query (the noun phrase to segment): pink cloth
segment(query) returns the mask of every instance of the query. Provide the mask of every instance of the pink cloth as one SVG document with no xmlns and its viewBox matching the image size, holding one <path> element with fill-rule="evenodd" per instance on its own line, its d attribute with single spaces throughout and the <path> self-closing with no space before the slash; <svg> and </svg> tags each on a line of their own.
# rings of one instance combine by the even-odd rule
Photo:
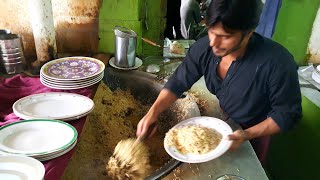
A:
<svg viewBox="0 0 320 180">
<path fill-rule="evenodd" d="M 24 75 L 18 75 L 14 76 L 10 78 L 6 78 L 0 77 L 0 126 L 21 120 L 13 113 L 12 106 L 15 102 L 21 98 L 29 95 L 47 92 L 67 92 L 80 94 L 88 97 L 92 99 L 93 97 L 93 88 L 89 87 L 75 90 L 58 90 L 49 88 L 40 83 L 39 77 L 31 77 Z M 72 150 L 65 154 L 57 158 L 44 162 L 43 163 L 45 167 L 46 171 L 45 178 L 47 180 L 55 180 L 60 179 L 74 151 L 74 147 Z M 79 137 L 86 119 L 86 117 L 83 117 L 78 120 L 68 122 L 76 128 L 78 132 L 78 137 Z"/>
</svg>

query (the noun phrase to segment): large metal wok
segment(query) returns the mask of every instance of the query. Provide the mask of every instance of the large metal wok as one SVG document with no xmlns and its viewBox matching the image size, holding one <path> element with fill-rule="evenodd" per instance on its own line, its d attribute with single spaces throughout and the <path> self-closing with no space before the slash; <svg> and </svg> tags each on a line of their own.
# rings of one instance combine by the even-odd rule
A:
<svg viewBox="0 0 320 180">
<path fill-rule="evenodd" d="M 139 71 L 122 71 L 111 68 L 107 68 L 105 71 L 105 77 L 104 81 L 111 90 L 115 90 L 119 88 L 123 90 L 130 90 L 135 98 L 143 103 L 148 104 L 152 104 L 156 99 L 163 86 L 165 82 L 158 80 L 156 76 L 151 74 Z M 173 126 L 179 122 L 186 119 L 197 116 L 200 116 L 200 112 L 198 107 L 195 101 L 186 93 L 185 93 L 167 110 L 160 116 L 158 124 L 158 128 L 159 132 L 164 134 Z M 157 179 L 162 177 L 169 173 L 181 163 L 179 161 L 172 159 L 164 165 L 159 169 L 155 172 L 149 177 L 146 179 Z"/>
</svg>

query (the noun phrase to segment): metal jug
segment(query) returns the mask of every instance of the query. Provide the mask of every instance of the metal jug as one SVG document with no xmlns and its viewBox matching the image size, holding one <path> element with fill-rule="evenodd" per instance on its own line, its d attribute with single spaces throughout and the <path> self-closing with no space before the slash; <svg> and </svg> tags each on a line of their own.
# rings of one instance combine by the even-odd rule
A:
<svg viewBox="0 0 320 180">
<path fill-rule="evenodd" d="M 137 35 L 134 31 L 124 27 L 116 27 L 114 28 L 115 38 L 115 65 L 119 67 L 126 68 L 134 67 L 135 66 L 136 52 L 137 39 Z"/>
</svg>

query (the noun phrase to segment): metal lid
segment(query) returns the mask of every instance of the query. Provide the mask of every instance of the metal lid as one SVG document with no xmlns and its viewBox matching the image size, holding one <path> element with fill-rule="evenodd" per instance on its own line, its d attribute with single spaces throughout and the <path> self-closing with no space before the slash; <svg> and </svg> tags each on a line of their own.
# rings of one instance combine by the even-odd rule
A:
<svg viewBox="0 0 320 180">
<path fill-rule="evenodd" d="M 132 30 L 124 27 L 116 26 L 114 29 L 115 35 L 123 38 L 133 38 L 137 37 L 137 34 Z"/>
</svg>

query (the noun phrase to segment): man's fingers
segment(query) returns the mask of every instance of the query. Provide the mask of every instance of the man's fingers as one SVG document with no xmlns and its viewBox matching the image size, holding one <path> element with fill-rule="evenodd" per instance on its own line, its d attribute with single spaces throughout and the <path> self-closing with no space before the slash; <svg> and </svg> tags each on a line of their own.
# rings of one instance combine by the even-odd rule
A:
<svg viewBox="0 0 320 180">
<path fill-rule="evenodd" d="M 141 130 L 139 135 L 142 136 L 146 134 L 148 130 L 149 127 L 148 127 L 147 123 L 143 123 L 142 126 Z"/>
<path fill-rule="evenodd" d="M 147 138 L 153 136 L 156 131 L 157 127 L 157 123 L 153 121 L 151 120 L 153 119 L 149 119 L 145 116 L 146 117 L 143 117 L 140 121 L 137 126 L 136 135 L 137 137 L 141 136 L 139 137 Z M 149 124 L 150 123 L 152 124 Z"/>
<path fill-rule="evenodd" d="M 140 121 L 137 126 L 137 129 L 136 136 L 140 136 L 142 133 L 143 128 L 143 124 L 142 121 Z"/>
<path fill-rule="evenodd" d="M 237 130 L 235 131 L 231 134 L 228 135 L 228 139 L 231 140 L 238 140 L 242 139 L 244 135 L 243 131 Z"/>
<path fill-rule="evenodd" d="M 233 134 L 230 134 L 226 137 L 228 137 L 228 140 L 238 140 L 238 137 L 237 136 Z"/>
<path fill-rule="evenodd" d="M 149 138 L 150 138 L 156 133 L 157 129 L 157 125 L 155 125 L 152 130 L 148 137 Z"/>
</svg>

